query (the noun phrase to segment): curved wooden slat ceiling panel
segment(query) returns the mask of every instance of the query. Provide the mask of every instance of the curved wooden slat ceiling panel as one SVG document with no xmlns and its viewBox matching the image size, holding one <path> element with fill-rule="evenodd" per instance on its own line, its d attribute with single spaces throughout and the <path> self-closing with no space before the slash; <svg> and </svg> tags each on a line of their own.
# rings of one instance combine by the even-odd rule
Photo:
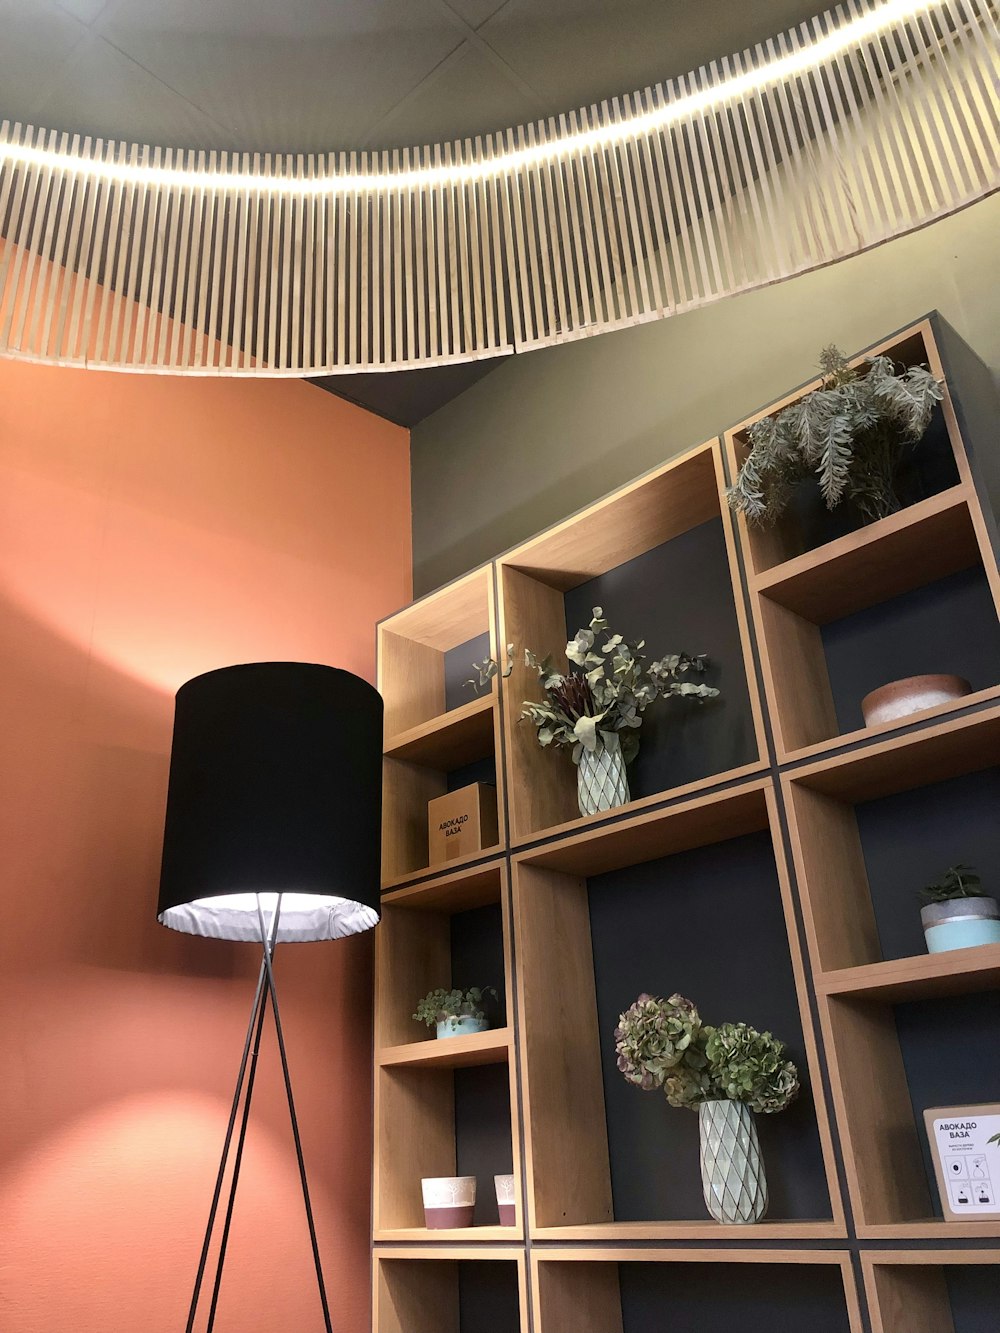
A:
<svg viewBox="0 0 1000 1333">
<path fill-rule="evenodd" d="M 293 376 L 415 367 L 519 351 L 660 318 L 842 259 L 970 204 L 1000 187 L 1000 47 L 995 0 L 849 0 L 806 24 L 674 80 L 577 112 L 489 136 L 409 150 L 312 156 L 207 153 L 96 141 L 5 122 L 0 130 L 0 354 L 53 363 L 172 373 Z"/>
</svg>

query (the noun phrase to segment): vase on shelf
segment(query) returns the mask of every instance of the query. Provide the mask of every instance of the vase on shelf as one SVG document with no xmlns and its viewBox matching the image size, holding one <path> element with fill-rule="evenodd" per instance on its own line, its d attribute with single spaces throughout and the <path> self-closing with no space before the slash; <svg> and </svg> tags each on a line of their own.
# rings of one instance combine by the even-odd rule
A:
<svg viewBox="0 0 1000 1333">
<path fill-rule="evenodd" d="M 591 815 L 616 808 L 628 803 L 630 798 L 625 762 L 622 754 L 618 734 L 611 732 L 599 734 L 598 744 L 593 751 L 581 749 L 578 766 L 578 803 L 581 815 Z"/>
<path fill-rule="evenodd" d="M 986 896 L 953 899 L 925 905 L 920 911 L 928 952 L 936 953 L 1000 942 L 1000 906 L 995 898 Z"/>
<path fill-rule="evenodd" d="M 703 1101 L 699 1107 L 700 1155 L 704 1199 L 710 1214 L 716 1221 L 728 1225 L 757 1223 L 765 1215 L 768 1203 L 767 1186 L 757 1132 L 752 1112 L 743 1102 L 721 1099 Z"/>
<path fill-rule="evenodd" d="M 458 1036 L 466 1036 L 480 1033 L 489 1029 L 490 1024 L 488 1019 L 467 1015 L 455 1015 L 436 1022 L 436 1039 L 443 1039 Z"/>
</svg>

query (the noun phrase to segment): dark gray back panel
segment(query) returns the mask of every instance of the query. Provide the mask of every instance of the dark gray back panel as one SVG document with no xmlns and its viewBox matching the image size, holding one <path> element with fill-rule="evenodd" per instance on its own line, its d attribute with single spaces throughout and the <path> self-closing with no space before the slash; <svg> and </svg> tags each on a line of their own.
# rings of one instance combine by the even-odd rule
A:
<svg viewBox="0 0 1000 1333">
<path fill-rule="evenodd" d="M 955 1333 L 996 1333 L 1000 1325 L 1000 1264 L 976 1266 L 944 1267 L 950 1298 Z"/>
<path fill-rule="evenodd" d="M 490 655 L 490 636 L 488 631 L 444 652 L 445 700 L 446 711 L 450 711 L 472 701 L 486 691 L 485 686 L 481 693 L 466 683 L 469 679 L 477 678 L 473 669 L 473 662 L 481 662 Z"/>
<path fill-rule="evenodd" d="M 483 1260 L 459 1262 L 459 1290 L 460 1326 L 463 1333 L 519 1333 L 520 1323 L 516 1264 L 512 1262 Z"/>
<path fill-rule="evenodd" d="M 645 713 L 639 756 L 628 772 L 632 797 L 646 796 L 752 762 L 756 757 L 756 743 L 721 518 L 712 520 L 566 593 L 565 600 L 568 637 L 589 624 L 594 606 L 602 606 L 615 631 L 630 639 L 645 639 L 651 660 L 673 652 L 707 653 L 711 661 L 703 680 L 722 689 L 722 697 L 705 703 L 671 700 L 657 702 Z"/>
<path fill-rule="evenodd" d="M 626 1082 L 616 1068 L 613 1033 L 620 1013 L 643 991 L 668 996 L 675 990 L 694 1000 L 706 1022 L 745 1021 L 780 1036 L 804 1076 L 804 1047 L 770 838 L 763 832 L 593 878 L 588 883 L 615 1217 L 625 1221 L 700 1219 L 707 1216 L 700 1183 L 697 1113 L 670 1107 L 661 1092 L 644 1093 Z M 807 1088 L 784 1114 L 756 1117 L 770 1186 L 770 1218 L 808 1219 L 829 1216 L 830 1207 L 811 1093 Z"/>
<path fill-rule="evenodd" d="M 942 1216 L 929 1143 L 924 1129 L 923 1112 L 930 1107 L 1000 1102 L 1000 993 L 994 992 L 928 1000 L 898 1005 L 895 1009 L 896 1026 L 935 1216 Z"/>
<path fill-rule="evenodd" d="M 821 630 L 840 731 L 850 732 L 864 725 L 860 702 L 867 693 L 894 680 L 921 674 L 954 673 L 967 679 L 975 691 L 1000 682 L 1000 627 L 984 570 L 979 565 L 825 626 Z"/>
<path fill-rule="evenodd" d="M 493 1026 L 504 1026 L 505 1003 L 504 965 L 501 908 L 498 903 L 455 914 L 451 919 L 451 949 L 452 987 L 464 989 L 474 986 L 495 987 L 499 999 L 488 1003 L 487 1012 Z"/>
<path fill-rule="evenodd" d="M 961 862 L 977 866 L 984 882 L 984 891 L 996 896 L 1000 889 L 1000 769 L 994 768 L 858 805 L 856 813 L 883 955 L 886 960 L 923 954 L 927 952 L 920 919 L 919 888 L 935 880 L 950 866 Z"/>
<path fill-rule="evenodd" d="M 498 1225 L 499 1219 L 493 1176 L 513 1171 L 511 1115 L 507 1064 L 456 1069 L 454 1074 L 457 1174 L 475 1176 L 477 1180 L 475 1225 Z"/>
<path fill-rule="evenodd" d="M 751 1333 L 850 1333 L 840 1268 L 834 1267 L 756 1264 L 734 1264 L 632 1263 L 620 1264 L 620 1282 L 624 1333 Z"/>
</svg>

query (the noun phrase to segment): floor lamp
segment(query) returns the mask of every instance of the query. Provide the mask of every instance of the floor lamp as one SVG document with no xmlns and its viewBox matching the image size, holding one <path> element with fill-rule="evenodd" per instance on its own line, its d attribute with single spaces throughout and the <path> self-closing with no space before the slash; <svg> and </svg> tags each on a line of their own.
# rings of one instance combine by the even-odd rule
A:
<svg viewBox="0 0 1000 1333">
<path fill-rule="evenodd" d="M 205 1333 L 214 1327 L 267 1008 L 273 1016 L 325 1329 L 332 1329 L 272 967 L 278 943 L 337 939 L 375 927 L 379 918 L 383 701 L 371 685 L 346 671 L 319 665 L 278 662 L 227 667 L 193 678 L 177 692 L 157 920 L 172 929 L 210 938 L 256 943 L 262 947 L 262 960 L 190 1304 L 185 1333 L 191 1333 L 208 1283 L 208 1261 L 217 1225 L 221 1227 Z M 224 1208 L 223 1197 L 227 1168 L 231 1179 Z"/>
</svg>

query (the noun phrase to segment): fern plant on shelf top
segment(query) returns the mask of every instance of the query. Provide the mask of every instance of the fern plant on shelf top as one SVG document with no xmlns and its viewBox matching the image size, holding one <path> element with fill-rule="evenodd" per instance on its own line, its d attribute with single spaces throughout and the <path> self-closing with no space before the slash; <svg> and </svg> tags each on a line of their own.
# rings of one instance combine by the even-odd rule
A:
<svg viewBox="0 0 1000 1333">
<path fill-rule="evenodd" d="M 865 524 L 885 517 L 901 508 L 894 486 L 905 452 L 925 435 L 934 409 L 943 396 L 943 386 L 924 365 L 898 369 L 888 356 L 876 356 L 859 368 L 852 368 L 839 350 L 831 344 L 820 355 L 823 385 L 772 416 L 765 417 L 748 428 L 749 452 L 728 495 L 730 506 L 757 527 L 771 527 L 784 513 L 798 484 L 815 475 L 826 509 L 832 510 L 845 501 L 852 502 Z"/>
</svg>

